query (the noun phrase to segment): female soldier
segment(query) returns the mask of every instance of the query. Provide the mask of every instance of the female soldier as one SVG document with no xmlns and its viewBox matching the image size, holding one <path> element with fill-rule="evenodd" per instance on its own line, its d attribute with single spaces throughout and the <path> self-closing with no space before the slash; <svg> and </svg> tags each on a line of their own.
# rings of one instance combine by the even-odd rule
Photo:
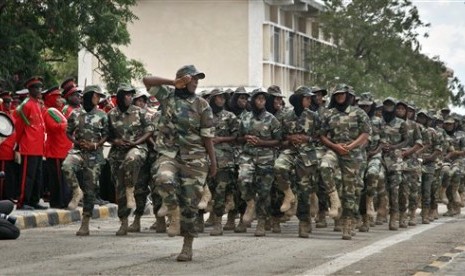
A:
<svg viewBox="0 0 465 276">
<path fill-rule="evenodd" d="M 240 157 L 239 164 L 239 184 L 242 199 L 247 202 L 247 207 L 243 217 L 243 222 L 247 224 L 251 222 L 255 214 L 255 209 L 258 222 L 256 229 L 255 236 L 265 236 L 265 219 L 269 216 L 270 200 L 270 190 L 274 179 L 273 174 L 273 168 L 275 152 L 275 147 L 279 145 L 279 141 L 281 137 L 280 122 L 265 109 L 266 97 L 268 93 L 257 88 L 252 94 L 251 99 L 251 112 L 246 113 L 241 119 L 238 142 L 243 144 L 243 151 Z M 255 208 L 255 201 L 256 194 L 258 194 L 257 203 L 257 208 Z"/>
<path fill-rule="evenodd" d="M 343 239 L 351 239 L 352 223 L 356 211 L 357 213 L 356 194 L 360 165 L 357 161 L 360 159 L 361 151 L 361 146 L 366 143 L 371 132 L 371 127 L 368 116 L 360 108 L 354 107 L 350 104 L 349 90 L 350 86 L 343 84 L 338 84 L 331 98 L 328 112 L 324 114 L 320 137 L 323 144 L 329 149 L 322 158 L 321 172 L 323 180 L 326 184 L 330 199 L 331 205 L 330 216 L 334 216 L 334 209 L 338 208 L 339 199 L 333 178 L 332 163 L 338 163 L 342 174 L 342 199 Z"/>
<path fill-rule="evenodd" d="M 154 132 L 154 127 L 146 110 L 140 108 L 132 104 L 132 97 L 135 92 L 134 88 L 126 84 L 121 84 L 117 90 L 117 105 L 108 113 L 110 134 L 109 139 L 112 144 L 108 158 L 112 173 L 115 178 L 118 207 L 118 216 L 121 221 L 121 226 L 115 235 L 127 235 L 128 229 L 128 219 L 131 209 L 136 207 L 134 192 L 135 186 L 139 176 L 139 172 L 147 157 L 148 152 L 148 148 L 145 142 Z"/>
<path fill-rule="evenodd" d="M 284 191 L 288 189 L 290 185 L 290 175 L 294 168 L 296 172 L 297 183 L 296 188 L 298 197 L 297 204 L 297 216 L 299 220 L 299 237 L 308 238 L 308 234 L 311 230 L 310 203 L 317 207 L 318 201 L 315 195 L 317 188 L 314 179 L 318 162 L 316 154 L 314 142 L 317 137 L 317 129 L 319 129 L 319 124 L 318 115 L 314 112 L 309 110 L 312 93 L 308 87 L 303 86 L 298 88 L 290 98 L 289 101 L 294 106 L 294 110 L 290 110 L 284 114 L 282 122 L 283 140 L 283 149 L 275 163 L 274 168 L 275 177 L 278 189 Z M 311 201 L 310 194 L 314 194 Z"/>
<path fill-rule="evenodd" d="M 210 177 L 216 176 L 216 159 L 213 145 L 214 129 L 212 112 L 209 103 L 195 94 L 199 79 L 205 78 L 205 74 L 199 71 L 192 65 L 185 65 L 176 72 L 176 80 L 165 79 L 158 77 L 145 77 L 143 81 L 150 94 L 155 96 L 163 107 L 159 122 L 159 133 L 157 137 L 156 144 L 159 156 L 152 169 L 153 179 L 171 218 L 171 222 L 168 231 L 168 236 L 174 236 L 180 233 L 184 238 L 182 252 L 177 256 L 177 261 L 192 261 L 192 242 L 197 235 L 195 223 L 198 212 L 198 204 L 201 198 L 208 173 Z M 173 85 L 177 88 L 172 92 L 166 85 Z"/>
<path fill-rule="evenodd" d="M 72 187 L 80 186 L 84 194 L 83 201 L 83 209 L 81 226 L 76 235 L 81 236 L 85 236 L 89 235 L 89 221 L 93 211 L 95 198 L 98 186 L 97 183 L 100 173 L 100 167 L 104 162 L 103 151 L 102 147 L 108 136 L 108 119 L 106 114 L 97 108 L 100 98 L 105 96 L 99 86 L 87 86 L 84 91 L 83 96 L 83 108 L 74 110 L 74 115 L 69 117 L 67 129 L 66 133 L 69 139 L 73 142 L 74 146 L 70 151 L 63 163 L 62 168 L 66 181 Z M 78 181 L 76 174 L 82 171 L 82 177 L 83 181 Z"/>
</svg>

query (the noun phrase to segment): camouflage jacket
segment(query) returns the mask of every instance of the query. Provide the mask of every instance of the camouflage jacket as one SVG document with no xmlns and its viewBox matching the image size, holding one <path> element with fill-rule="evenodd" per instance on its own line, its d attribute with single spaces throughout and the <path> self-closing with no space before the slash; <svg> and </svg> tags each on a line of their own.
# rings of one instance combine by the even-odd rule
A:
<svg viewBox="0 0 465 276">
<path fill-rule="evenodd" d="M 421 125 L 419 125 L 421 132 L 423 144 L 423 146 L 427 148 L 422 150 L 420 157 L 423 156 L 432 154 L 436 151 L 442 151 L 442 148 L 441 141 L 438 134 L 437 134 L 436 130 L 430 127 L 425 127 Z M 431 161 L 433 162 L 427 162 L 429 163 L 433 163 L 436 161 Z"/>
<path fill-rule="evenodd" d="M 213 115 L 213 120 L 215 128 L 215 137 L 237 137 L 239 129 L 239 122 L 236 116 L 231 112 L 223 110 Z M 215 151 L 217 162 L 219 168 L 230 167 L 234 167 L 234 150 L 233 141 L 228 143 L 221 143 L 215 144 Z"/>
<path fill-rule="evenodd" d="M 101 110 L 97 108 L 95 108 L 89 112 L 87 112 L 82 108 L 80 109 L 76 109 L 73 111 L 73 115 L 68 118 L 67 134 L 75 137 L 75 140 L 79 141 L 87 141 L 95 143 L 99 141 L 104 137 L 108 137 L 109 133 L 109 126 L 107 114 Z M 81 150 L 79 146 L 75 144 L 74 147 L 75 150 Z M 102 147 L 98 150 L 102 151 Z"/>
<path fill-rule="evenodd" d="M 296 146 L 290 145 L 290 148 L 282 150 L 285 154 L 295 154 L 299 156 L 307 167 L 308 166 L 318 163 L 317 155 L 315 147 L 316 143 L 319 142 L 318 132 L 320 128 L 320 121 L 317 113 L 312 111 L 306 108 L 298 118 L 294 111 L 295 110 L 290 110 L 284 114 L 282 122 L 282 127 L 283 139 L 286 139 L 286 135 L 297 134 L 303 134 L 311 137 L 308 143 L 300 144 Z"/>
<path fill-rule="evenodd" d="M 125 112 L 121 112 L 117 106 L 111 110 L 108 114 L 109 121 L 110 139 L 123 139 L 129 141 L 135 141 L 145 134 L 145 133 L 154 131 L 154 127 L 152 123 L 146 110 L 140 108 L 134 105 L 130 105 Z M 137 148 L 142 149 L 147 149 L 146 143 L 143 143 L 136 146 Z M 112 146 L 112 149 L 117 149 L 126 150 L 126 148 Z"/>
<path fill-rule="evenodd" d="M 371 134 L 369 139 L 369 143 L 367 147 L 367 151 L 370 152 L 376 150 L 380 144 L 381 137 L 380 136 L 381 129 L 384 127 L 384 120 L 378 117 L 374 116 L 373 115 L 370 119 L 372 128 L 372 134 Z M 381 153 L 374 155 L 381 157 Z"/>
<path fill-rule="evenodd" d="M 403 142 L 407 143 L 409 138 L 408 135 L 407 123 L 403 119 L 395 117 L 388 123 L 387 121 L 380 134 L 381 142 L 382 144 L 396 145 Z M 386 166 L 388 170 L 401 170 L 405 167 L 401 155 L 401 149 L 397 149 L 387 152 L 383 152 L 383 158 Z"/>
<path fill-rule="evenodd" d="M 445 155 L 452 152 L 457 151 L 465 151 L 465 133 L 461 131 L 455 131 L 453 135 L 449 135 L 446 131 L 445 135 L 443 143 L 444 143 L 446 148 Z M 462 162 L 464 158 L 462 157 L 453 157 L 453 158 L 444 161 L 450 161 L 454 163 Z"/>
<path fill-rule="evenodd" d="M 252 111 L 242 114 L 239 130 L 239 136 L 242 137 L 246 135 L 252 135 L 257 137 L 263 140 L 281 140 L 282 135 L 281 126 L 278 120 L 270 112 L 264 111 L 258 116 L 254 116 Z M 257 147 L 247 143 L 242 146 L 243 153 L 256 156 L 257 157 L 263 158 L 263 160 L 273 159 L 275 152 L 275 148 L 263 147 Z"/>
<path fill-rule="evenodd" d="M 177 96 L 167 86 L 155 86 L 150 89 L 149 93 L 157 98 L 163 108 L 158 123 L 158 135 L 156 141 L 157 151 L 161 154 L 174 158 L 179 154 L 183 160 L 190 160 L 202 158 L 206 158 L 206 150 L 204 144 L 203 137 L 208 138 L 213 138 L 215 134 L 212 111 L 207 101 L 197 95 L 193 95 L 187 99 L 183 99 Z"/>
<path fill-rule="evenodd" d="M 322 125 L 320 135 L 328 137 L 333 143 L 349 143 L 357 139 L 361 134 L 366 133 L 371 136 L 372 129 L 369 117 L 362 109 L 353 106 L 349 106 L 342 112 L 335 108 L 330 109 L 324 113 L 322 120 Z M 353 150 L 354 157 L 360 156 L 364 148 L 359 147 L 359 148 Z"/>
</svg>

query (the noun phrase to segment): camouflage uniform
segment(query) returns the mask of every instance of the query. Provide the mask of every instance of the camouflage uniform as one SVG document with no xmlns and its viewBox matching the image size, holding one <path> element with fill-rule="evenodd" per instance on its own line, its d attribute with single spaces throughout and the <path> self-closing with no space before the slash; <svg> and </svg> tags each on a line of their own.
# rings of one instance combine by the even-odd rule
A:
<svg viewBox="0 0 465 276">
<path fill-rule="evenodd" d="M 421 153 L 422 161 L 421 190 L 422 206 L 421 204 L 422 212 L 422 222 L 426 223 L 431 209 L 433 209 L 435 202 L 436 188 L 434 184 L 435 180 L 436 160 L 424 160 L 423 156 L 424 157 L 431 155 L 436 151 L 441 151 L 442 147 L 438 136 L 436 132 L 433 128 L 429 127 L 421 126 L 422 138 L 424 144 L 424 148 Z M 420 111 L 417 115 L 423 114 L 426 116 L 428 116 L 426 112 Z"/>
<path fill-rule="evenodd" d="M 158 125 L 159 132 L 156 141 L 156 147 L 159 153 L 159 157 L 152 167 L 151 171 L 156 188 L 168 209 L 172 210 L 181 207 L 181 236 L 197 237 L 197 230 L 194 226 L 198 211 L 198 204 L 201 198 L 208 172 L 209 164 L 203 138 L 213 138 L 215 129 L 213 123 L 213 117 L 211 109 L 207 101 L 195 95 L 183 99 L 175 95 L 167 86 L 154 86 L 148 91 L 161 103 L 162 111 Z"/>
<path fill-rule="evenodd" d="M 329 149 L 322 158 L 321 165 L 321 172 L 322 178 L 326 185 L 329 194 L 336 189 L 336 184 L 333 178 L 334 172 L 334 167 L 340 167 L 342 175 L 342 189 L 341 200 L 343 212 L 342 216 L 346 218 L 353 218 L 358 211 L 356 199 L 356 193 L 361 193 L 356 189 L 360 189 L 359 184 L 359 177 L 360 163 L 357 161 L 362 159 L 362 148 L 357 148 L 350 151 L 348 155 L 338 155 L 333 151 Z M 334 108 L 330 109 L 322 119 L 321 135 L 326 136 L 334 143 L 350 143 L 363 133 L 371 134 L 371 125 L 368 117 L 364 111 L 357 107 L 352 106 L 348 106 L 343 113 Z"/>
<path fill-rule="evenodd" d="M 399 210 L 401 214 L 402 219 L 406 215 L 402 215 L 408 210 L 413 211 L 417 209 L 418 205 L 417 200 L 420 184 L 421 172 L 422 167 L 415 152 L 409 156 L 404 158 L 403 179 L 401 184 L 399 188 Z M 408 136 L 408 142 L 404 150 L 407 150 L 417 145 L 423 146 L 422 133 L 418 124 L 414 120 L 406 119 L 406 124 Z"/>
<path fill-rule="evenodd" d="M 139 176 L 139 172 L 147 157 L 148 149 L 145 142 L 130 148 L 123 146 L 112 145 L 109 154 L 108 159 L 110 163 L 112 174 L 115 180 L 116 186 L 116 194 L 118 205 L 118 218 L 127 218 L 131 211 L 127 206 L 126 188 L 134 188 Z M 134 142 L 143 135 L 148 132 L 153 132 L 154 128 L 146 111 L 138 107 L 131 104 L 125 112 L 121 111 L 118 106 L 114 108 L 108 113 L 110 134 L 110 140 L 121 139 Z"/>
<path fill-rule="evenodd" d="M 228 186 L 234 185 L 235 179 L 235 175 L 234 168 L 235 170 L 234 155 L 234 148 L 232 143 L 219 143 L 214 145 L 217 163 L 217 173 L 216 178 L 210 179 L 209 184 L 210 189 L 213 193 L 213 211 L 216 215 L 216 216 L 221 218 L 224 213 L 225 207 L 225 197 Z M 213 121 L 215 128 L 215 137 L 237 137 L 239 126 L 239 121 L 233 113 L 223 109 L 219 112 L 213 115 Z M 220 95 L 221 94 L 215 94 L 211 96 Z"/>
<path fill-rule="evenodd" d="M 72 187 L 79 186 L 84 193 L 83 202 L 83 216 L 91 217 L 93 211 L 95 198 L 98 188 L 97 180 L 99 179 L 101 165 L 105 164 L 104 163 L 103 151 L 101 147 L 94 150 L 83 150 L 76 143 L 67 156 L 63 163 L 62 168 L 65 179 Z M 96 108 L 89 112 L 87 112 L 83 108 L 72 111 L 74 115 L 68 118 L 67 134 L 75 137 L 76 141 L 88 141 L 94 143 L 98 142 L 104 137 L 108 137 L 109 132 L 107 115 L 102 111 Z M 76 175 L 78 173 L 82 173 L 83 182 L 78 182 Z"/>
<path fill-rule="evenodd" d="M 404 168 L 404 163 L 401 156 L 401 149 L 395 149 L 383 153 L 383 162 L 386 168 L 386 187 L 388 192 L 389 198 L 390 213 L 392 217 L 391 220 L 395 221 L 399 211 L 399 187 L 402 181 L 402 171 Z M 402 143 L 405 145 L 408 141 L 408 129 L 405 120 L 395 117 L 391 121 L 386 123 L 380 134 L 381 139 L 381 143 L 393 146 Z M 395 104 L 395 100 L 388 98 L 383 102 L 391 101 Z"/>
<path fill-rule="evenodd" d="M 243 145 L 243 151 L 239 158 L 239 175 L 238 180 L 242 198 L 245 202 L 255 199 L 256 193 L 258 196 L 256 206 L 256 215 L 258 219 L 263 220 L 269 215 L 270 201 L 270 190 L 274 181 L 273 172 L 273 168 L 275 153 L 275 149 L 267 147 L 257 147 L 247 143 Z M 262 111 L 258 116 L 254 116 L 253 112 L 248 112 L 243 115 L 241 119 L 239 131 L 239 136 L 252 135 L 256 136 L 263 140 L 281 140 L 281 134 L 280 123 L 272 114 L 266 111 Z"/>
<path fill-rule="evenodd" d="M 282 191 L 291 184 L 291 172 L 295 170 L 296 176 L 296 186 L 298 202 L 297 209 L 297 216 L 299 221 L 310 222 L 310 202 L 309 197 L 311 193 L 316 193 L 317 189 L 316 178 L 314 177 L 316 173 L 318 163 L 317 154 L 315 148 L 315 142 L 320 124 L 318 114 L 306 108 L 299 116 L 292 110 L 285 113 L 282 122 L 282 130 L 284 139 L 288 135 L 299 134 L 303 134 L 311 137 L 311 140 L 304 144 L 295 145 L 289 145 L 289 147 L 282 150 L 274 165 L 275 180 L 278 188 Z"/>
</svg>

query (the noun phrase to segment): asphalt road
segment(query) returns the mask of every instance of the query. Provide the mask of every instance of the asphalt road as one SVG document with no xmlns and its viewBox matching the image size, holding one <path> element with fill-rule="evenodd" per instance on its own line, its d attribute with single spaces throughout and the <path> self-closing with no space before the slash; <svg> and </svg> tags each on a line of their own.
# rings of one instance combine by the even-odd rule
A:
<svg viewBox="0 0 465 276">
<path fill-rule="evenodd" d="M 331 226 L 324 229 L 314 229 L 309 239 L 297 238 L 298 221 L 294 219 L 282 225 L 282 234 L 267 233 L 266 237 L 258 238 L 253 236 L 255 224 L 244 234 L 228 232 L 218 238 L 208 236 L 209 228 L 194 241 L 194 260 L 189 263 L 179 263 L 174 261 L 182 246 L 182 237 L 169 238 L 164 234 L 157 234 L 147 228 L 153 223 L 152 217 L 146 216 L 142 218 L 143 232 L 121 237 L 114 236 L 119 224 L 118 219 L 104 219 L 91 221 L 91 237 L 76 237 L 75 233 L 79 227 L 79 223 L 43 228 L 24 230 L 18 240 L 10 241 L 0 241 L 0 275 L 21 274 L 48 275 L 80 274 L 103 275 L 127 274 L 158 275 L 174 274 L 179 275 L 371 275 L 410 275 L 421 269 L 452 249 L 463 244 L 465 240 L 465 219 L 463 215 L 455 218 L 441 218 L 430 225 L 420 225 L 397 231 L 389 231 L 387 224 L 373 228 L 367 233 L 359 233 L 349 241 L 341 240 L 341 233 L 333 232 Z M 458 267 L 450 266 L 451 271 L 460 271 L 460 263 Z"/>
</svg>

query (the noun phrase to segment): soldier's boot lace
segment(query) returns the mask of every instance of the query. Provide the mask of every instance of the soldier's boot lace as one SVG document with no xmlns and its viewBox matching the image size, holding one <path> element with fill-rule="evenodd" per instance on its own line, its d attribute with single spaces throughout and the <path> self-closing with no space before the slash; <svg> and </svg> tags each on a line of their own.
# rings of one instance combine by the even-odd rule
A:
<svg viewBox="0 0 465 276">
<path fill-rule="evenodd" d="M 342 235 L 342 239 L 345 240 L 351 240 L 352 238 L 351 231 L 352 233 L 352 219 L 348 217 L 343 219 Z"/>
<path fill-rule="evenodd" d="M 307 221 L 299 221 L 299 225 L 298 236 L 301 238 L 309 238 L 309 222 Z"/>
<path fill-rule="evenodd" d="M 210 236 L 219 236 L 223 235 L 222 218 L 222 217 L 215 216 L 214 222 L 213 224 L 213 228 L 211 232 L 210 231 Z"/>
<path fill-rule="evenodd" d="M 362 216 L 362 224 L 359 228 L 359 232 L 369 232 L 369 216 L 370 215 L 366 214 Z"/>
<path fill-rule="evenodd" d="M 404 211 L 400 213 L 399 220 L 399 228 L 406 228 L 408 227 L 407 222 L 407 213 Z"/>
<path fill-rule="evenodd" d="M 265 226 L 265 219 L 261 218 L 263 219 L 258 219 L 256 229 L 254 235 L 259 237 L 264 236 L 266 235 Z"/>
<path fill-rule="evenodd" d="M 389 223 L 389 230 L 395 231 L 398 230 L 399 226 L 398 225 L 399 214 L 398 212 L 394 212 L 390 214 Z"/>
</svg>

